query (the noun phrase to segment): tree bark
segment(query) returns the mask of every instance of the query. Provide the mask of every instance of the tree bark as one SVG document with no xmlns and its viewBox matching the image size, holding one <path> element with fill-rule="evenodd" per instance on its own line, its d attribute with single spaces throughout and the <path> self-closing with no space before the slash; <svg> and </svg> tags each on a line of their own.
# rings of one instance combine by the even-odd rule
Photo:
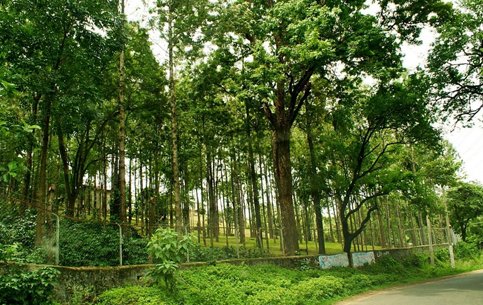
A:
<svg viewBox="0 0 483 305">
<path fill-rule="evenodd" d="M 311 191 L 311 195 L 314 206 L 316 219 L 317 237 L 319 254 L 326 254 L 323 224 L 322 211 L 320 202 L 321 200 L 321 196 L 320 189 L 317 183 L 317 177 L 316 166 L 317 162 L 315 152 L 313 141 L 313 137 L 311 129 L 310 124 L 308 124 L 307 129 L 307 141 L 309 149 L 310 161 L 310 175 Z"/>
<path fill-rule="evenodd" d="M 179 233 L 183 233 L 183 219 L 181 203 L 181 195 L 180 176 L 178 152 L 178 132 L 177 111 L 176 88 L 174 73 L 174 35 L 173 31 L 174 23 L 171 8 L 168 14 L 168 54 L 169 76 L 169 99 L 171 106 L 171 130 L 172 152 L 173 195 L 175 211 L 175 230 Z"/>
<path fill-rule="evenodd" d="M 125 235 L 127 231 L 126 216 L 126 167 L 125 163 L 126 157 L 125 144 L 126 132 L 125 123 L 126 119 L 125 106 L 125 89 L 126 85 L 125 64 L 125 51 L 123 45 L 119 59 L 119 108 L 119 128 L 118 135 L 119 163 L 118 185 L 119 189 L 119 221 L 123 227 L 123 232 Z M 124 15 L 124 0 L 121 0 L 121 14 Z"/>
<path fill-rule="evenodd" d="M 290 137 L 291 131 L 289 126 L 280 126 L 273 131 L 273 134 L 275 178 L 278 189 L 278 201 L 280 206 L 281 222 L 281 226 L 283 241 L 283 249 L 285 255 L 294 255 L 299 250 L 297 230 L 292 196 L 293 192 L 290 153 Z"/>
<path fill-rule="evenodd" d="M 49 141 L 50 123 L 53 98 L 53 93 L 50 93 L 45 96 L 44 103 L 42 123 L 42 138 L 40 156 L 40 161 L 38 179 L 38 186 L 34 202 L 37 211 L 36 222 L 36 235 L 35 242 L 37 246 L 41 245 L 43 241 L 45 233 L 45 227 L 47 208 L 47 165 Z"/>
</svg>

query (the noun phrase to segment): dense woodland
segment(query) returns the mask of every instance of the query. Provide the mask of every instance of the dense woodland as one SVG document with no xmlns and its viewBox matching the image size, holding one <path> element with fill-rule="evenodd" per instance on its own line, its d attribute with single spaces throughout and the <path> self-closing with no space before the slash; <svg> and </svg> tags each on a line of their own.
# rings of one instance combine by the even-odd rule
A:
<svg viewBox="0 0 483 305">
<path fill-rule="evenodd" d="M 284 255 L 299 254 L 306 243 L 316 244 L 319 253 L 325 253 L 325 242 L 341 243 L 345 253 L 371 247 L 402 247 L 428 244 L 427 228 L 435 227 L 433 238 L 446 243 L 446 205 L 455 230 L 466 240 L 468 224 L 483 211 L 481 186 L 460 181 L 460 162 L 453 148 L 443 140 L 438 126 L 471 122 L 482 106 L 482 1 L 463 0 L 457 4 L 436 0 L 313 1 L 303 0 L 159 0 L 152 4 L 150 25 L 127 21 L 123 0 L 48 0 L 5 0 L 0 2 L 0 199 L 22 211 L 35 210 L 35 244 L 42 247 L 54 229 L 54 215 L 76 222 L 119 223 L 125 235 L 151 236 L 158 227 L 170 227 L 183 234 L 192 232 L 205 247 L 220 243 L 245 245 L 251 239 L 262 250 L 277 241 Z M 431 28 L 436 34 L 425 66 L 411 72 L 402 66 L 402 45 L 420 43 L 421 30 Z M 166 55 L 157 59 L 151 50 L 153 30 Z"/>
</svg>

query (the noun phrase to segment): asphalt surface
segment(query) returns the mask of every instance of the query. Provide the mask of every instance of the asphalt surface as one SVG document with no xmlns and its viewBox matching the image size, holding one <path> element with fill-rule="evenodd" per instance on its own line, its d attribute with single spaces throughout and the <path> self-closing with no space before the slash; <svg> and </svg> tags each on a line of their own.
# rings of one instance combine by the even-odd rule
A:
<svg viewBox="0 0 483 305">
<path fill-rule="evenodd" d="M 342 302 L 337 303 L 337 305 L 433 305 L 483 305 L 483 270 L 476 271 L 434 281 L 422 283 L 364 294 L 352 298 Z"/>
</svg>

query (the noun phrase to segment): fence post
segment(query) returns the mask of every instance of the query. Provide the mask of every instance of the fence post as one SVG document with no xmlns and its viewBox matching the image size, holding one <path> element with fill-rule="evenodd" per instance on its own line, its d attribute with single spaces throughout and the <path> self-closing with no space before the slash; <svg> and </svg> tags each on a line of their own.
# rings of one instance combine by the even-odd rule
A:
<svg viewBox="0 0 483 305">
<path fill-rule="evenodd" d="M 56 247 L 55 260 L 55 264 L 58 265 L 60 264 L 60 242 L 59 244 L 60 238 L 60 221 L 59 216 L 55 213 L 51 212 L 56 218 Z"/>
<path fill-rule="evenodd" d="M 119 223 L 115 223 L 119 228 L 119 256 L 120 266 L 124 265 L 123 264 L 123 260 L 122 253 L 123 249 L 122 245 L 123 243 L 122 232 L 122 228 L 120 224 Z"/>
<path fill-rule="evenodd" d="M 445 209 L 445 213 L 446 227 L 447 233 L 448 249 L 449 251 L 451 268 L 454 269 L 455 267 L 454 251 L 453 246 L 453 240 L 452 231 L 449 219 L 447 202 L 445 197 L 444 188 L 443 191 L 443 198 Z"/>
<path fill-rule="evenodd" d="M 434 265 L 435 261 L 434 260 L 434 252 L 432 238 L 432 229 L 431 222 L 429 216 L 429 209 L 426 214 L 426 218 L 428 233 L 428 240 L 430 256 L 430 261 L 431 265 Z"/>
</svg>

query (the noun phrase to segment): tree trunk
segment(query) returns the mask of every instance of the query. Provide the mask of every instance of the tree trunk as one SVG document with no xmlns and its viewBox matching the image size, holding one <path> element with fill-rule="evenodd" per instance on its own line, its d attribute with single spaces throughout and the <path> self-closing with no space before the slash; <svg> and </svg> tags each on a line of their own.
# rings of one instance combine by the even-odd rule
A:
<svg viewBox="0 0 483 305">
<path fill-rule="evenodd" d="M 125 163 L 126 157 L 125 144 L 126 132 L 125 123 L 126 119 L 125 106 L 125 91 L 126 83 L 125 66 L 125 56 L 124 45 L 119 56 L 119 86 L 118 90 L 119 96 L 119 123 L 118 138 L 119 160 L 118 189 L 119 187 L 119 221 L 123 227 L 123 234 L 126 234 L 127 230 L 126 217 L 126 167 Z M 121 14 L 124 15 L 124 0 L 121 0 Z"/>
<path fill-rule="evenodd" d="M 45 227 L 47 208 L 47 165 L 49 142 L 50 122 L 53 98 L 53 94 L 49 93 L 44 100 L 44 105 L 42 123 L 42 138 L 40 156 L 40 161 L 38 179 L 38 186 L 34 202 L 37 211 L 36 222 L 36 237 L 35 242 L 37 246 L 41 245 L 43 241 L 45 233 Z"/>
<path fill-rule="evenodd" d="M 271 188 L 269 184 L 268 176 L 268 159 L 264 164 L 264 175 L 265 187 L 266 187 L 265 191 L 267 208 L 268 226 L 268 227 L 270 238 L 274 239 L 275 238 L 274 229 L 274 223 L 273 208 L 270 194 Z"/>
<path fill-rule="evenodd" d="M 177 111 L 176 88 L 174 73 L 174 34 L 173 32 L 174 22 L 171 10 L 168 15 L 168 54 L 169 76 L 169 98 L 171 106 L 172 125 L 171 126 L 172 156 L 173 186 L 173 195 L 175 211 L 175 228 L 178 233 L 183 233 L 183 219 L 181 203 L 181 195 L 180 176 L 178 152 L 178 132 Z"/>
<path fill-rule="evenodd" d="M 317 234 L 318 246 L 319 254 L 326 254 L 325 243 L 323 225 L 322 211 L 320 202 L 321 198 L 320 188 L 317 182 L 317 174 L 316 169 L 317 163 L 313 141 L 312 133 L 309 125 L 307 128 L 307 141 L 309 149 L 310 161 L 310 172 L 311 194 L 312 200 L 314 205 L 316 220 Z"/>
<path fill-rule="evenodd" d="M 283 249 L 285 255 L 294 255 L 299 250 L 297 230 L 292 196 L 293 192 L 290 153 L 290 127 L 280 127 L 275 129 L 273 133 L 274 157 L 275 177 L 278 190 L 277 194 L 280 207 L 281 221 L 281 226 L 283 241 Z"/>
<path fill-rule="evenodd" d="M 262 230 L 260 210 L 259 193 L 258 185 L 257 180 L 257 174 L 255 168 L 255 161 L 254 157 L 251 130 L 250 124 L 251 122 L 250 114 L 248 105 L 249 104 L 245 103 L 246 113 L 247 118 L 246 123 L 246 129 L 248 141 L 248 156 L 249 170 L 250 180 L 252 187 L 253 197 L 252 195 L 255 214 L 255 230 L 257 245 L 257 247 L 261 248 L 263 247 L 262 236 Z"/>
<path fill-rule="evenodd" d="M 22 209 L 30 207 L 32 203 L 32 199 L 31 186 L 33 171 L 33 159 L 35 136 L 35 131 L 34 129 L 28 139 L 28 146 L 26 158 L 26 170 L 24 178 L 24 184 L 23 197 L 21 205 Z M 34 124 L 37 120 L 38 111 L 38 107 L 41 96 L 39 93 L 38 95 L 34 96 L 32 108 L 32 121 Z"/>
<path fill-rule="evenodd" d="M 219 228 L 218 219 L 218 213 L 214 187 L 214 177 L 213 160 L 212 156 L 211 147 L 207 147 L 207 186 L 208 190 L 209 212 L 208 225 L 209 229 L 209 233 L 211 244 L 214 237 L 215 238 L 218 239 L 218 232 L 217 228 Z M 213 244 L 210 245 L 213 246 Z"/>
</svg>

